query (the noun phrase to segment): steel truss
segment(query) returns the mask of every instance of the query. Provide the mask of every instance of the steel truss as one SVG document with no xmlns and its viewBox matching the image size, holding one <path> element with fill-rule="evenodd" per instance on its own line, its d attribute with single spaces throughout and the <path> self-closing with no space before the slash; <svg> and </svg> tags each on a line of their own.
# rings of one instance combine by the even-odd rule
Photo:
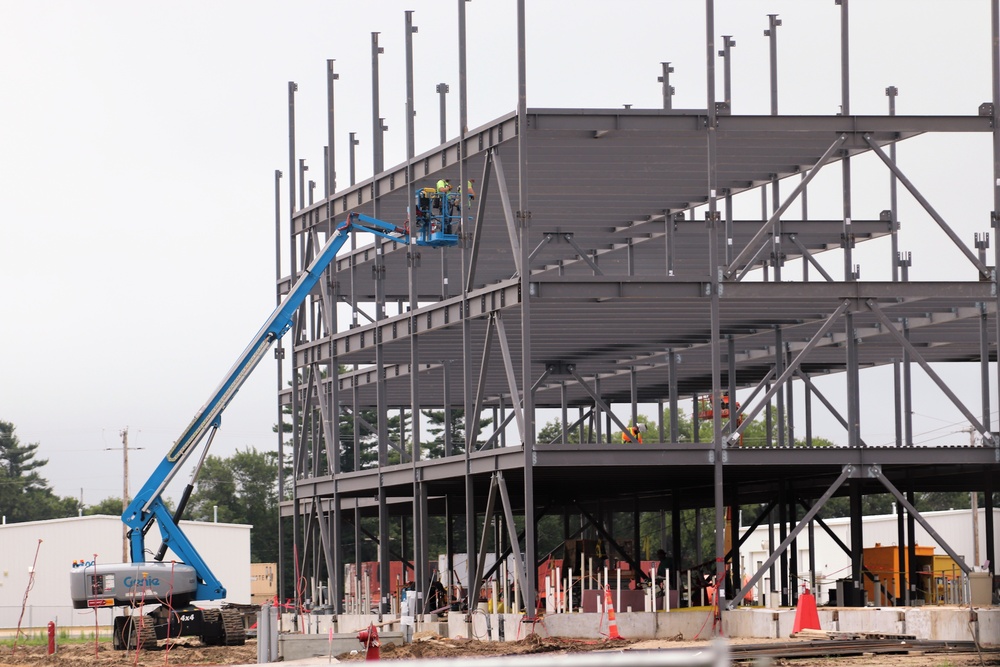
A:
<svg viewBox="0 0 1000 667">
<path fill-rule="evenodd" d="M 795 603 L 795 550 L 787 550 L 829 497 L 847 492 L 852 500 L 852 544 L 862 545 L 860 497 L 888 489 L 908 513 L 912 548 L 915 491 L 941 489 L 985 492 L 990 505 L 1000 449 L 990 414 L 997 400 L 988 393 L 999 339 L 998 244 L 990 265 L 978 233 L 974 253 L 895 162 L 895 144 L 925 133 L 978 133 L 993 140 L 995 183 L 1000 183 L 1000 78 L 994 53 L 993 100 L 969 116 L 896 116 L 892 87 L 886 116 L 850 116 L 846 66 L 841 116 L 778 116 L 735 116 L 728 81 L 730 38 L 725 37 L 726 100 L 715 102 L 713 1 L 707 0 L 709 96 L 705 109 L 673 110 L 664 63 L 664 110 L 592 110 L 528 109 L 525 104 L 524 9 L 519 0 L 519 101 L 517 110 L 416 156 L 409 123 L 407 160 L 351 185 L 337 190 L 330 175 L 324 201 L 295 204 L 294 84 L 290 84 L 289 237 L 286 243 L 294 274 L 276 279 L 280 297 L 347 212 L 404 211 L 416 185 L 479 176 L 478 198 L 468 202 L 460 249 L 401 247 L 378 239 L 341 255 L 298 316 L 291 344 L 292 388 L 279 387 L 279 404 L 290 411 L 294 477 L 281 514 L 293 522 L 295 569 L 314 583 L 326 582 L 339 612 L 345 563 L 358 561 L 363 539 L 380 543 L 380 590 L 389 590 L 389 560 L 404 560 L 423 599 L 428 600 L 431 518 L 444 517 L 449 560 L 455 551 L 454 519 L 464 514 L 470 581 L 482 581 L 488 531 L 499 497 L 508 534 L 496 536 L 497 550 L 538 563 L 536 528 L 541 514 L 563 514 L 566 537 L 591 529 L 620 548 L 608 528 L 611 512 L 670 514 L 675 563 L 680 561 L 679 512 L 688 508 L 714 508 L 717 576 L 731 557 L 731 581 L 740 582 L 738 544 L 728 553 L 722 542 L 726 505 L 761 503 L 778 518 L 781 544 L 739 594 L 732 585 L 727 596 L 737 599 L 776 561 L 781 567 L 782 604 Z M 906 256 L 898 252 L 897 181 L 919 202 L 941 234 L 969 260 L 941 282 L 908 281 Z M 909 418 L 914 362 L 980 434 L 980 447 L 915 447 Z M 862 438 L 860 370 L 881 365 L 893 366 L 896 445 L 874 448 Z M 889 208 L 868 219 L 855 219 L 851 210 L 851 159 L 871 152 L 891 176 Z M 677 419 L 683 399 L 693 399 L 696 434 L 699 397 L 750 392 L 726 421 L 714 410 L 712 443 L 679 442 Z M 842 220 L 824 220 L 788 216 L 819 171 L 841 167 L 844 207 Z M 853 261 L 855 244 L 882 237 L 892 239 L 892 282 L 864 282 Z M 930 365 L 948 362 L 979 362 L 982 405 L 967 406 Z M 628 426 L 611 408 L 627 404 L 634 424 L 640 402 L 659 405 L 659 435 L 647 433 L 644 443 L 600 444 Z M 813 398 L 845 428 L 847 447 L 813 447 Z M 777 419 L 777 441 L 758 448 L 740 447 L 741 435 L 753 418 Z M 732 197 L 758 189 L 762 195 L 761 220 L 734 220 Z M 421 410 L 442 411 L 443 455 L 430 457 Z M 561 432 L 554 442 L 536 441 L 538 409 L 558 411 Z M 826 396 L 812 379 L 831 372 L 844 375 L 845 396 Z M 459 0 L 462 125 L 465 129 L 464 0 Z M 538 583 L 532 567 L 517 573 L 524 600 L 535 601 Z M 817 259 L 823 252 L 843 257 L 842 277 Z M 452 422 L 456 409 L 475 416 L 457 438 Z M 992 512 L 987 508 L 987 559 L 994 568 Z M 859 547 L 852 554 L 854 586 L 863 586 Z M 848 1 L 841 0 L 844 60 L 847 55 Z M 801 260 L 803 278 L 790 281 L 781 268 Z M 345 524 L 353 525 L 355 554 L 344 553 Z M 412 119 L 412 58 L 408 58 L 408 116 Z M 373 133 L 381 135 L 377 93 L 373 101 Z M 333 76 L 331 63 L 329 128 L 333 145 Z M 373 79 L 377 91 L 378 44 L 373 36 Z M 779 184 L 790 177 L 798 180 L 783 200 Z M 1000 186 L 994 186 L 993 227 L 1000 209 Z M 361 526 L 363 517 L 378 517 L 377 533 Z M 390 521 L 401 521 L 403 538 L 391 538 Z M 804 405 L 793 401 L 793 384 L 804 387 Z M 412 13 L 407 11 L 407 54 L 411 53 Z M 993 41 L 998 44 L 997 3 L 993 1 Z M 582 517 L 581 531 L 569 530 L 570 515 Z M 640 561 L 637 535 L 627 560 Z M 365 443 L 373 442 L 378 457 L 367 461 Z M 378 139 L 374 164 L 383 164 Z"/>
</svg>

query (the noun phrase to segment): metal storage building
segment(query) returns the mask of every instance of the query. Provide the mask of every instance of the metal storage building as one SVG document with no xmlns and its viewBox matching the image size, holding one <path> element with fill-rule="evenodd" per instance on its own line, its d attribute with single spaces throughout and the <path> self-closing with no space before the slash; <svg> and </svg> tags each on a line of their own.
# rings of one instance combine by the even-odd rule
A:
<svg viewBox="0 0 1000 667">
<path fill-rule="evenodd" d="M 69 594 L 69 573 L 74 561 L 97 559 L 104 562 L 122 562 L 123 524 L 118 516 L 96 515 L 44 521 L 0 525 L 0 628 L 16 628 L 24 606 L 21 627 L 43 627 L 50 621 L 55 621 L 59 627 L 94 626 L 94 613 L 88 610 L 73 610 Z M 215 573 L 227 587 L 228 596 L 225 602 L 250 604 L 250 525 L 182 521 L 181 526 Z M 112 611 L 103 608 L 97 612 L 99 625 L 111 625 Z M 220 606 L 223 601 L 215 601 L 205 606 Z M 165 561 L 169 561 L 174 552 L 168 551 Z M 29 580 L 34 566 L 34 581 Z"/>
<path fill-rule="evenodd" d="M 815 587 L 818 601 L 826 602 L 829 598 L 829 592 L 836 589 L 837 580 L 849 577 L 851 573 L 851 557 L 836 542 L 834 537 L 845 545 L 853 547 L 850 516 L 824 519 L 823 524 L 814 526 L 811 539 L 806 531 L 801 534 L 795 546 L 796 557 L 798 565 L 797 581 L 812 588 L 813 574 L 809 568 L 810 538 L 814 549 Z M 980 508 L 977 514 L 979 543 L 978 562 L 973 563 L 977 551 L 974 547 L 971 509 L 922 512 L 923 516 L 938 534 L 971 565 L 982 566 L 986 558 L 986 509 Z M 862 548 L 898 546 L 898 517 L 894 514 L 864 516 Z M 773 529 L 777 543 L 778 527 L 765 524 L 754 529 L 744 541 L 745 546 L 741 551 L 741 570 L 748 573 L 770 556 L 769 530 Z M 918 525 L 915 529 L 916 544 L 923 547 L 934 547 L 936 555 L 945 553 L 923 527 Z M 771 575 L 766 573 L 762 579 L 762 588 L 765 593 L 770 590 Z M 1000 510 L 993 508 L 992 512 L 994 524 L 1000 517 Z M 994 534 L 993 553 L 1000 546 Z M 746 528 L 741 529 L 742 536 Z"/>
</svg>

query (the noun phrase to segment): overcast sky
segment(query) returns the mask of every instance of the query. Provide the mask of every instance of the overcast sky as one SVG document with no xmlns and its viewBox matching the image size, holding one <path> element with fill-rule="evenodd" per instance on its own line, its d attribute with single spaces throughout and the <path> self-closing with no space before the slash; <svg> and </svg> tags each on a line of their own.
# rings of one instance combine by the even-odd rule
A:
<svg viewBox="0 0 1000 667">
<path fill-rule="evenodd" d="M 121 430 L 129 428 L 133 492 L 163 456 L 274 306 L 274 169 L 287 170 L 287 81 L 298 81 L 297 147 L 315 181 L 322 182 L 322 148 L 326 142 L 326 59 L 336 58 L 338 179 L 347 184 L 347 132 L 358 132 L 358 179 L 368 178 L 371 166 L 371 31 L 381 31 L 381 109 L 388 125 L 385 164 L 394 166 L 405 158 L 404 10 L 414 9 L 417 153 L 438 144 L 437 82 L 450 83 L 448 137 L 458 130 L 457 2 L 437 0 L 346 2 L 181 1 L 165 3 L 0 0 L 0 292 L 5 315 L 0 330 L 0 419 L 14 423 L 22 443 L 39 443 L 46 476 L 60 495 L 81 496 L 87 505 L 121 493 Z M 536 0 L 528 3 L 528 107 L 660 108 L 660 61 L 673 62 L 674 108 L 705 107 L 704 2 Z M 852 113 L 885 113 L 887 85 L 899 86 L 898 114 L 972 114 L 990 97 L 989 1 L 872 0 L 851 4 Z M 767 13 L 779 14 L 779 111 L 791 114 L 836 114 L 840 103 L 840 8 L 831 0 L 718 0 L 715 33 L 733 35 L 734 114 L 769 113 Z M 965 240 L 988 229 L 992 174 L 989 136 L 920 137 L 899 147 L 901 167 Z M 516 107 L 516 3 L 512 0 L 478 0 L 468 3 L 469 127 L 482 124 Z M 264 362 L 227 411 L 213 453 L 225 456 L 242 447 L 275 449 L 276 375 L 273 363 Z M 908 220 L 930 230 L 926 216 L 902 193 L 903 249 L 914 251 L 913 278 L 940 277 L 959 264 L 941 236 L 931 232 L 905 236 Z M 963 442 L 961 417 L 932 389 L 914 406 L 923 440 Z M 854 190 L 855 218 L 874 218 L 888 205 L 885 168 L 859 159 Z M 892 441 L 892 406 L 883 390 L 866 393 L 863 435 L 872 444 Z M 942 369 L 973 409 L 978 414 L 978 371 L 969 367 Z M 839 217 L 839 169 L 824 198 L 819 177 L 809 207 L 816 216 Z M 887 244 L 859 253 L 863 280 L 888 278 Z M 831 419 L 819 416 L 815 433 L 843 443 L 843 433 Z M 866 391 L 890 376 L 878 370 L 866 377 Z M 759 195 L 746 204 L 752 216 L 759 212 Z"/>
</svg>

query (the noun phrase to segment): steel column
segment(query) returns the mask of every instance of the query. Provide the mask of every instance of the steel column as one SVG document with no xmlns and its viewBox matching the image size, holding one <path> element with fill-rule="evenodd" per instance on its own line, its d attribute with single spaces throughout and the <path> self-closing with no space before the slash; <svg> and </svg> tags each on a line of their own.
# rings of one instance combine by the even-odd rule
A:
<svg viewBox="0 0 1000 667">
<path fill-rule="evenodd" d="M 289 343 L 292 361 L 291 384 L 291 420 L 293 469 L 292 484 L 292 498 L 294 509 L 292 520 L 292 530 L 293 562 L 295 549 L 299 542 L 299 512 L 297 490 L 298 448 L 294 434 L 298 431 L 299 409 L 299 389 L 298 374 L 294 367 L 297 333 L 301 322 L 303 310 L 300 308 L 296 317 L 296 324 L 292 327 L 293 334 Z M 296 171 L 295 130 L 295 94 L 297 87 L 296 82 L 288 82 L 289 130 L 289 203 L 289 251 L 290 255 L 289 274 L 293 283 L 299 272 L 294 224 Z M 296 586 L 296 605 L 299 603 Z"/>
<path fill-rule="evenodd" d="M 722 35 L 722 44 L 723 48 L 717 54 L 723 58 L 724 104 L 726 104 L 730 112 L 732 108 L 731 81 L 731 48 L 736 46 L 736 41 L 729 35 Z"/>
<path fill-rule="evenodd" d="M 863 499 L 860 480 L 852 479 L 849 485 L 851 553 L 851 579 L 855 590 L 856 600 L 863 600 L 861 596 L 864 589 L 862 578 L 864 534 Z M 845 601 L 838 600 L 838 604 L 844 605 Z"/>
<path fill-rule="evenodd" d="M 668 382 L 670 421 L 669 427 L 670 431 L 670 442 L 675 443 L 679 441 L 679 426 L 678 403 L 677 357 L 680 356 L 672 349 L 668 349 L 667 352 L 669 377 Z"/>
<path fill-rule="evenodd" d="M 334 81 L 339 79 L 339 74 L 334 71 L 335 59 L 327 59 L 327 138 L 328 142 L 327 153 L 326 194 L 328 201 L 327 217 L 332 221 L 333 217 L 332 197 L 336 191 L 335 130 L 335 108 Z"/>
<path fill-rule="evenodd" d="M 712 286 L 710 300 L 712 397 L 715 405 L 719 404 L 721 393 L 721 326 L 720 301 L 723 279 L 723 270 L 718 257 L 719 228 L 720 224 L 717 202 L 718 191 L 717 134 L 717 114 L 716 101 L 714 0 L 706 0 L 706 45 L 708 108 L 707 138 L 709 250 L 709 275 Z M 721 410 L 713 408 L 713 449 L 715 524 L 715 552 L 716 568 L 715 580 L 720 586 L 725 578 L 725 516 L 723 458 L 725 443 L 722 431 Z M 715 607 L 718 619 L 721 606 L 721 596 L 717 595 Z M 721 622 L 718 628 L 713 627 L 713 632 L 721 630 Z"/>
<path fill-rule="evenodd" d="M 669 82 L 669 74 L 674 72 L 674 68 L 670 66 L 670 62 L 661 62 L 662 70 L 662 75 L 658 77 L 658 81 L 662 83 L 663 108 L 669 111 L 672 107 L 672 97 L 674 93 L 674 87 Z"/>
<path fill-rule="evenodd" d="M 379 70 L 378 55 L 384 53 L 384 48 L 379 46 L 378 40 L 379 32 L 371 32 L 372 83 L 372 131 L 373 153 L 373 173 L 378 176 L 384 169 L 384 155 L 382 135 L 383 125 L 380 115 L 379 90 Z M 376 212 L 375 217 L 379 217 Z"/>
<path fill-rule="evenodd" d="M 518 126 L 518 188 L 519 202 L 521 269 L 520 282 L 522 295 L 521 308 L 522 369 L 521 380 L 524 387 L 531 386 L 532 370 L 532 344 L 530 280 L 527 257 L 530 240 L 531 217 L 528 196 L 527 150 L 526 53 L 525 0 L 517 0 L 518 52 L 518 104 L 517 108 Z M 524 428 L 522 444 L 524 453 L 524 493 L 525 561 L 531 568 L 524 591 L 524 603 L 528 619 L 536 618 L 537 592 L 537 570 L 533 567 L 536 560 L 536 522 L 534 502 L 534 487 L 533 461 L 535 434 L 534 398 L 531 391 L 524 391 Z"/>
<path fill-rule="evenodd" d="M 768 14 L 768 23 L 769 27 L 764 32 L 764 36 L 769 37 L 770 105 L 770 111 L 771 115 L 778 115 L 778 109 L 777 64 L 777 27 L 782 25 L 782 21 L 779 19 L 777 14 Z"/>
<path fill-rule="evenodd" d="M 1000 275 L 996 272 L 1000 265 L 1000 240 L 997 236 L 1000 231 L 1000 3 L 994 0 L 990 3 L 991 9 L 991 80 L 992 117 L 991 121 L 993 145 L 993 210 L 991 214 L 991 225 L 994 231 L 994 269 L 992 276 L 994 285 L 996 313 L 995 318 L 996 340 L 996 348 L 1000 354 Z M 990 556 L 990 571 L 994 573 L 997 571 L 994 558 Z M 1000 361 L 995 366 L 998 379 L 998 386 L 1000 386 Z M 992 510 L 988 509 L 988 521 L 992 523 Z M 992 508 L 993 504 L 991 497 L 987 503 L 988 508 Z M 988 549 L 994 548 L 992 542 L 988 541 Z"/>
<path fill-rule="evenodd" d="M 419 372 L 419 337 L 417 333 L 416 312 L 419 306 L 417 275 L 420 254 L 417 247 L 411 244 L 407 250 L 410 341 L 410 406 L 412 439 L 411 456 L 413 467 L 413 497 L 412 501 L 413 545 L 415 572 L 415 590 L 418 599 L 429 600 L 428 575 L 427 570 L 428 554 L 427 489 L 421 478 L 421 470 L 418 465 L 422 458 L 421 443 L 421 412 Z M 406 197 L 411 197 L 414 191 L 413 172 L 413 161 L 415 154 L 413 52 L 413 35 L 419 30 L 413 24 L 413 11 L 406 10 L 404 14 L 406 81 Z M 401 430 L 406 420 L 401 409 L 400 420 Z M 405 453 L 405 439 L 400 437 L 400 446 Z"/>
</svg>

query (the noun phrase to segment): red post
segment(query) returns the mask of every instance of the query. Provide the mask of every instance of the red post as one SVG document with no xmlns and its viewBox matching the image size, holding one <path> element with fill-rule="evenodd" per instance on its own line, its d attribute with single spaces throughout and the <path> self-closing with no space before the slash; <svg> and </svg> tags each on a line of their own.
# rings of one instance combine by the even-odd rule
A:
<svg viewBox="0 0 1000 667">
<path fill-rule="evenodd" d="M 56 634 L 56 625 L 54 622 L 50 621 L 47 625 L 48 647 L 47 651 L 48 655 L 54 654 L 56 650 L 56 644 L 55 640 Z"/>
</svg>

